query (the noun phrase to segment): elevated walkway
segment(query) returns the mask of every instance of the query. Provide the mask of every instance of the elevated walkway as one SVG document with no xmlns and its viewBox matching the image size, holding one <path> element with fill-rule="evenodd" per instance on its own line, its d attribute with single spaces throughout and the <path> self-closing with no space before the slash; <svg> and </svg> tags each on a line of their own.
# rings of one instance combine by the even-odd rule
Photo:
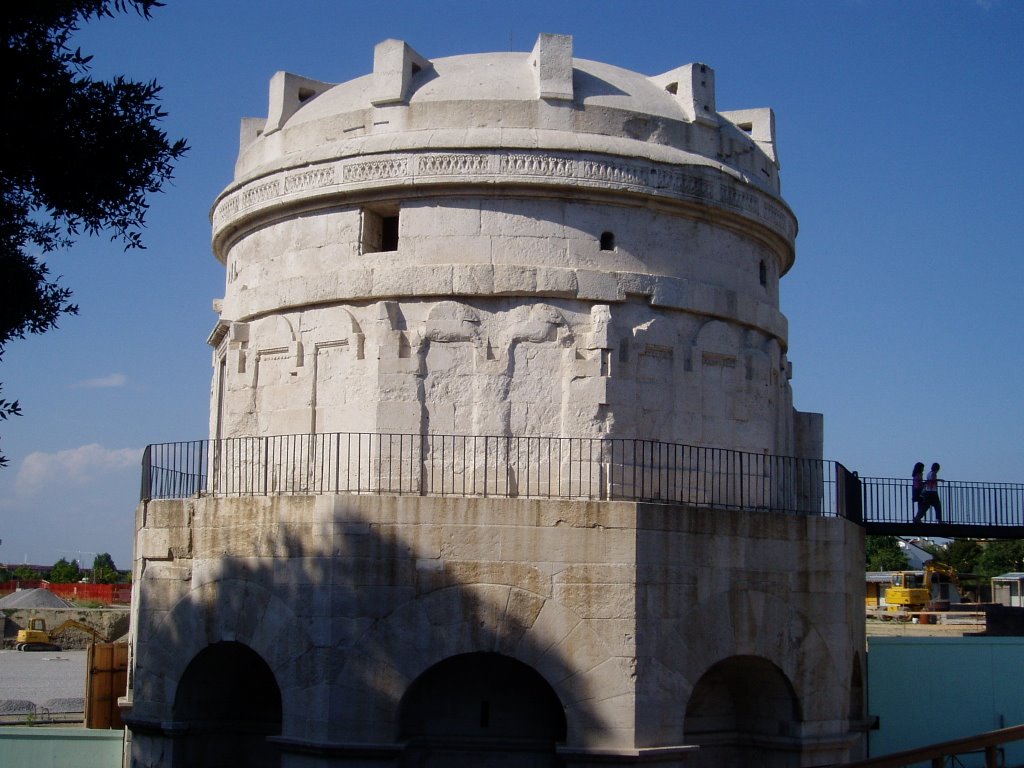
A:
<svg viewBox="0 0 1024 768">
<path fill-rule="evenodd" d="M 889 535 L 903 537 L 998 539 L 1024 539 L 1024 525 L 990 525 L 971 523 L 912 523 L 872 522 L 867 520 L 864 524 L 865 531 L 870 535 Z"/>
<path fill-rule="evenodd" d="M 941 521 L 936 519 L 935 509 L 928 511 L 923 522 L 915 523 L 916 504 L 911 501 L 911 480 L 898 478 L 860 477 L 862 522 L 868 534 L 879 535 L 998 539 L 1024 538 L 1024 483 L 994 483 L 951 481 L 940 481 L 939 495 L 942 506 Z"/>
</svg>

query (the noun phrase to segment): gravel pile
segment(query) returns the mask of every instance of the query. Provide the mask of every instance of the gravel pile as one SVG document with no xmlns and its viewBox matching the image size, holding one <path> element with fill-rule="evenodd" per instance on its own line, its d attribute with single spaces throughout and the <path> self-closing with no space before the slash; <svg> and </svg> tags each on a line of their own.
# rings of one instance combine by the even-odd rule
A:
<svg viewBox="0 0 1024 768">
<path fill-rule="evenodd" d="M 41 588 L 17 591 L 0 599 L 0 609 L 61 608 L 70 608 L 70 604 L 48 590 Z"/>
<path fill-rule="evenodd" d="M 11 699 L 9 700 L 0 700 L 0 715 L 15 714 L 30 714 L 36 712 L 37 706 L 34 702 L 26 700 Z"/>
<path fill-rule="evenodd" d="M 40 708 L 51 713 L 63 713 L 68 712 L 73 713 L 84 712 L 84 697 L 80 698 L 56 698 L 48 700 Z"/>
</svg>

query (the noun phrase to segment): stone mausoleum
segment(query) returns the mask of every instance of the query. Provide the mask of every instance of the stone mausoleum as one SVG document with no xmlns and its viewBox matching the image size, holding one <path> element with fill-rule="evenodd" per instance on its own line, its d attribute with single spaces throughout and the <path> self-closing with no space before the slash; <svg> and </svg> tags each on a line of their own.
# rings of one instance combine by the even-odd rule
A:
<svg viewBox="0 0 1024 768">
<path fill-rule="evenodd" d="M 210 343 L 214 362 L 209 441 L 149 448 L 137 523 L 133 665 L 126 707 L 132 766 L 349 766 L 812 766 L 860 755 L 863 714 L 862 530 L 843 514 L 844 469 L 822 459 L 822 417 L 793 410 L 786 320 L 779 308 L 779 281 L 794 264 L 797 221 L 781 196 L 774 119 L 771 109 L 717 110 L 713 69 L 692 63 L 653 77 L 573 56 L 572 37 L 541 34 L 532 51 L 425 58 L 404 41 L 386 40 L 374 48 L 371 73 L 337 85 L 281 72 L 271 78 L 268 117 L 243 119 L 235 177 L 213 206 L 213 250 L 227 271 Z"/>
</svg>

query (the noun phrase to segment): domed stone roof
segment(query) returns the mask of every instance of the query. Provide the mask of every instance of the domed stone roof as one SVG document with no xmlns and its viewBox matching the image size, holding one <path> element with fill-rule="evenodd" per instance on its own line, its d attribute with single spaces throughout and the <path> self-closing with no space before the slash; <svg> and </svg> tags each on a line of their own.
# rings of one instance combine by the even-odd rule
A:
<svg viewBox="0 0 1024 768">
<path fill-rule="evenodd" d="M 429 69 L 422 70 L 413 77 L 408 94 L 408 105 L 434 102 L 536 102 L 538 97 L 536 81 L 528 52 L 461 55 L 431 60 Z M 684 121 L 685 115 L 672 95 L 643 75 L 613 65 L 573 58 L 573 103 L 583 107 L 600 106 Z M 297 111 L 286 125 L 291 126 L 367 108 L 372 96 L 374 78 L 371 74 L 334 86 Z M 486 121 L 494 115 L 485 114 L 481 117 Z"/>
<path fill-rule="evenodd" d="M 269 119 L 249 121 L 236 174 L 240 177 L 282 166 L 386 149 L 484 146 L 539 147 L 598 151 L 684 164 L 711 165 L 769 191 L 778 192 L 773 117 L 769 109 L 719 113 L 715 110 L 714 71 L 703 64 L 692 64 L 652 77 L 604 63 L 573 58 L 571 37 L 541 34 L 532 53 L 483 53 L 426 60 L 401 40 L 387 40 L 375 47 L 374 72 L 341 84 L 326 83 L 281 72 L 272 81 Z"/>
</svg>

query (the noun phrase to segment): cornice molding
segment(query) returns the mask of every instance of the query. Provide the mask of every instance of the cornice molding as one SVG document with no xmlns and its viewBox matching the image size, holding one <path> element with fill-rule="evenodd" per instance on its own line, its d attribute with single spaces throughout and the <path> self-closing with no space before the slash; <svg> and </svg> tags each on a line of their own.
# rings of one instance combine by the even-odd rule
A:
<svg viewBox="0 0 1024 768">
<path fill-rule="evenodd" d="M 583 197 L 588 193 L 623 193 L 714 208 L 756 223 L 784 241 L 792 252 L 798 222 L 784 202 L 711 166 L 684 166 L 571 153 L 490 150 L 486 151 L 416 152 L 347 158 L 325 163 L 278 171 L 231 187 L 214 204 L 212 219 L 215 250 L 227 234 L 279 207 L 316 203 L 320 198 L 352 197 L 354 205 L 364 193 L 401 195 L 401 188 L 415 186 L 417 196 L 432 185 L 510 185 L 543 188 L 571 188 Z"/>
</svg>

